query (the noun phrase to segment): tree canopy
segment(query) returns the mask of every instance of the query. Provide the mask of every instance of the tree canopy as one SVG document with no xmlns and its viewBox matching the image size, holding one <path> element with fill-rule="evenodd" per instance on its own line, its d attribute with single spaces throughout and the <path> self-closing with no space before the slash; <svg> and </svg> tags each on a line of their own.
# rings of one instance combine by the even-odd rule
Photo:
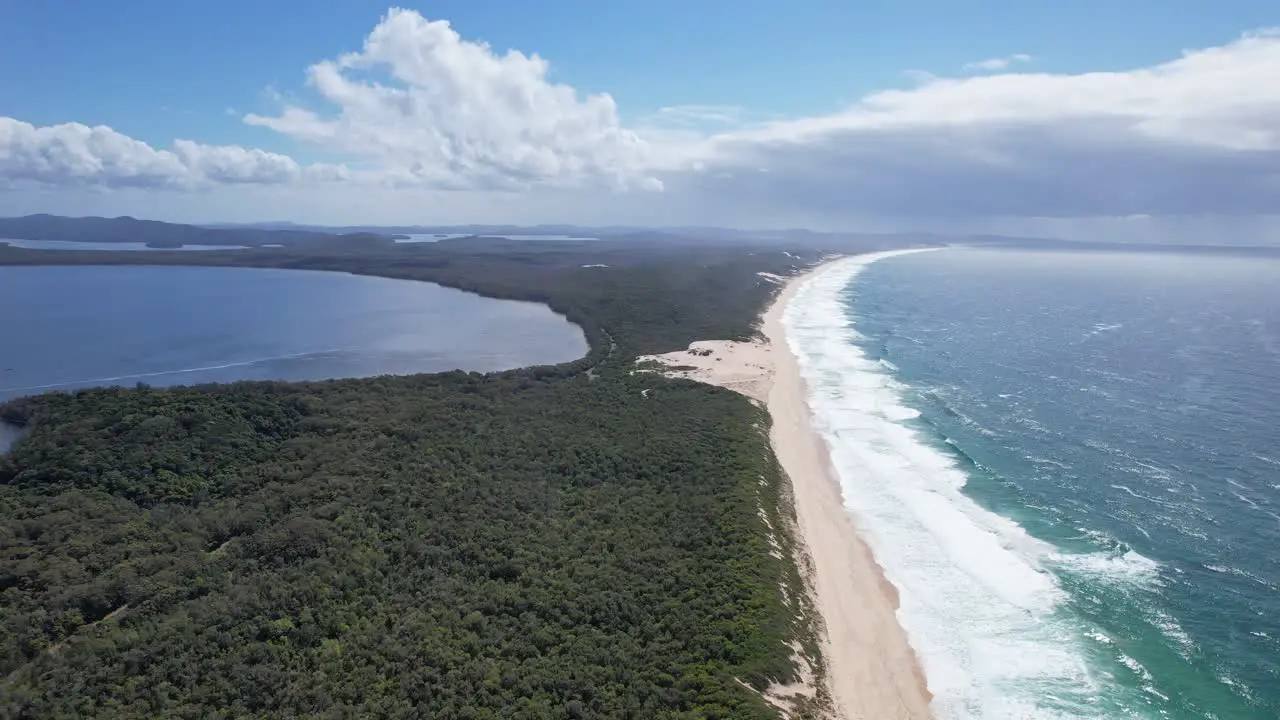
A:
<svg viewBox="0 0 1280 720">
<path fill-rule="evenodd" d="M 484 375 L 463 372 L 313 383 L 254 382 L 179 388 L 94 389 L 20 399 L 0 407 L 0 418 L 26 429 L 0 466 L 0 709 L 14 718 L 100 717 L 777 718 L 759 691 L 797 676 L 792 646 L 819 663 L 789 537 L 786 487 L 766 442 L 767 415 L 744 398 L 720 389 L 633 371 L 635 354 L 680 349 L 693 339 L 751 336 L 754 319 L 776 287 L 757 273 L 790 273 L 797 262 L 779 252 L 663 251 L 516 250 L 482 244 L 415 255 L 270 255 L 251 262 L 426 279 L 502 297 L 542 300 L 586 327 L 593 352 L 578 363 Z M 221 252 L 200 262 L 247 264 Z M 611 267 L 583 268 L 585 257 Z M 0 255 L 24 263 L 25 252 Z"/>
</svg>

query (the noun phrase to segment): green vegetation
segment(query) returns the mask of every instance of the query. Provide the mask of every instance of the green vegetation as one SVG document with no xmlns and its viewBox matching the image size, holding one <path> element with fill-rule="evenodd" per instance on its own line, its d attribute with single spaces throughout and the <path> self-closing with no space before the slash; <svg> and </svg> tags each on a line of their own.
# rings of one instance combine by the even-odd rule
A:
<svg viewBox="0 0 1280 720">
<path fill-rule="evenodd" d="M 774 288 L 755 273 L 788 273 L 793 260 L 780 254 L 735 251 L 443 243 L 435 248 L 391 253 L 223 253 L 177 258 L 161 253 L 132 261 L 303 267 L 427 279 L 496 296 L 543 300 L 584 326 L 594 349 L 577 363 L 487 375 L 460 373 L 308 383 L 248 383 L 168 389 L 99 389 L 21 399 L 0 407 L 0 419 L 27 427 L 27 434 L 0 463 L 0 714 L 18 718 L 100 717 L 771 718 L 778 714 L 756 691 L 796 678 L 790 642 L 817 658 L 808 627 L 797 617 L 800 582 L 786 536 L 771 554 L 769 528 L 786 526 L 785 489 L 763 435 L 769 418 L 747 400 L 727 391 L 632 371 L 636 354 L 681 349 L 694 339 L 750 336 L 754 319 Z M 120 258 L 90 253 L 36 253 L 45 262 L 119 262 Z M 0 250 L 0 262 L 32 263 L 32 252 Z"/>
</svg>

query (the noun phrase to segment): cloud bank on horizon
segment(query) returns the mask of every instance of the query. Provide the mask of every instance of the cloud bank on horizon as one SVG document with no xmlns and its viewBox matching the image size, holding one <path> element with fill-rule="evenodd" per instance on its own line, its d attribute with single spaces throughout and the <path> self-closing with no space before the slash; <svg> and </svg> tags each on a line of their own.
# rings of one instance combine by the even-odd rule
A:
<svg viewBox="0 0 1280 720">
<path fill-rule="evenodd" d="M 462 38 L 447 21 L 426 19 L 412 10 L 391 10 L 366 37 L 361 50 L 317 62 L 306 70 L 310 98 L 283 102 L 274 115 L 245 114 L 243 122 L 271 130 L 339 162 L 307 165 L 281 153 L 181 139 L 156 148 L 111 129 L 74 123 L 37 127 L 16 118 L 0 117 L 0 186 L 12 192 L 107 191 L 212 195 L 237 185 L 276 190 L 301 210 L 311 198 L 359 197 L 367 223 L 368 197 L 457 197 L 490 209 L 506 209 L 519 222 L 522 209 L 538 204 L 559 213 L 559 219 L 597 222 L 651 216 L 687 223 L 770 224 L 770 219 L 845 228 L 867 218 L 1123 218 L 1137 216 L 1274 216 L 1280 206 L 1280 31 L 1252 31 L 1217 47 L 1190 50 L 1161 64 L 1122 72 L 1055 74 L 1025 71 L 1032 57 L 1019 54 L 970 63 L 958 77 L 918 75 L 915 87 L 878 91 L 831 115 L 754 121 L 746 109 L 709 106 L 672 107 L 627 126 L 609 93 L 588 94 L 551 80 L 547 59 Z"/>
</svg>

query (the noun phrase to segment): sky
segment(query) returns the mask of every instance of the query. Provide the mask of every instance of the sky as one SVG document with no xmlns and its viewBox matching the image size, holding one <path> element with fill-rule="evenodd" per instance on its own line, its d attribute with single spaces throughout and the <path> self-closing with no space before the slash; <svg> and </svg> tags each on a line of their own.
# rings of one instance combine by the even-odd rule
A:
<svg viewBox="0 0 1280 720">
<path fill-rule="evenodd" d="M 448 1 L 404 4 L 241 0 L 107 3 L 0 0 L 0 214 L 130 215 L 184 222 L 287 220 L 315 224 L 565 223 L 880 231 L 982 232 L 1101 239 L 1280 243 L 1280 8 L 1271 0 L 1077 0 L 1071 3 L 810 0 L 713 2 L 658 0 Z"/>
</svg>

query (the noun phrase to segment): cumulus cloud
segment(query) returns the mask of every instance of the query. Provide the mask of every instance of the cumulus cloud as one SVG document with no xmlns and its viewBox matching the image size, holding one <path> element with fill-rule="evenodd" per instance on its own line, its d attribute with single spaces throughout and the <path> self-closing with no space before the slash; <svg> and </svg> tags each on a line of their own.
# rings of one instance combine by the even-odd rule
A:
<svg viewBox="0 0 1280 720">
<path fill-rule="evenodd" d="M 28 181 L 60 186 L 82 184 L 127 187 L 177 187 L 189 176 L 187 170 L 174 154 L 160 151 L 106 127 L 90 127 L 75 123 L 40 128 L 9 118 L 0 118 L 0 176 L 9 181 Z"/>
<path fill-rule="evenodd" d="M 1032 56 L 1025 54 L 1015 54 L 1007 56 L 987 59 L 968 63 L 964 65 L 964 69 L 968 71 L 975 71 L 992 72 L 1005 70 L 1015 65 L 1028 63 L 1033 60 Z"/>
<path fill-rule="evenodd" d="M 840 112 L 798 119 L 766 121 L 758 109 L 708 105 L 673 106 L 648 113 L 628 128 L 611 95 L 586 93 L 550 80 L 548 62 L 539 56 L 464 39 L 445 21 L 429 21 L 415 12 L 394 9 L 367 35 L 361 50 L 316 63 L 308 70 L 309 98 L 290 101 L 275 93 L 278 112 L 243 119 L 348 160 L 351 166 L 300 166 L 289 157 L 237 147 L 215 147 L 184 141 L 159 150 L 108 129 L 73 124 L 42 128 L 0 119 L 0 180 L 142 188 L 259 183 L 306 186 L 308 181 L 345 182 L 353 190 L 325 196 L 368 198 L 352 207 L 350 222 L 369 222 L 379 197 L 397 197 L 401 207 L 456 208 L 462 196 L 483 210 L 510 214 L 556 207 L 559 221 L 624 219 L 690 224 L 705 222 L 858 227 L 877 217 L 963 225 L 979 218 L 1071 218 L 1276 215 L 1280 205 L 1280 33 L 1252 32 L 1218 47 L 1189 51 L 1166 63 L 1124 71 L 1060 74 L 1025 71 L 1023 55 L 983 61 L 971 68 L 996 73 L 918 77 L 911 87 L 873 92 Z M 292 214 L 305 219 L 312 209 L 300 201 Z M 663 193 L 615 192 L 633 188 L 663 189 Z M 419 220 L 445 223 L 452 218 L 436 214 Z"/>
<path fill-rule="evenodd" d="M 308 84 L 330 108 L 322 112 L 287 104 L 277 116 L 247 115 L 244 120 L 335 151 L 377 162 L 398 182 L 449 188 L 516 189 L 536 184 L 564 185 L 603 179 L 620 186 L 659 187 L 656 179 L 646 173 L 646 144 L 633 132 L 621 127 L 614 99 L 607 94 L 580 95 L 574 88 L 548 80 L 549 63 L 543 58 L 513 50 L 499 53 L 485 43 L 466 41 L 444 20 L 429 21 L 413 10 L 392 9 L 365 39 L 363 50 L 314 64 L 308 71 Z"/>
<path fill-rule="evenodd" d="M 314 166 L 303 168 L 288 156 L 235 146 L 210 146 L 187 140 L 175 141 L 171 150 L 157 149 L 105 126 L 90 127 L 75 122 L 40 128 L 8 117 L 0 117 L 0 180 L 11 186 L 30 184 L 53 186 L 81 186 L 117 188 L 188 189 L 210 184 L 269 184 L 295 182 L 301 179 L 342 179 L 346 170 L 333 166 Z"/>
</svg>

